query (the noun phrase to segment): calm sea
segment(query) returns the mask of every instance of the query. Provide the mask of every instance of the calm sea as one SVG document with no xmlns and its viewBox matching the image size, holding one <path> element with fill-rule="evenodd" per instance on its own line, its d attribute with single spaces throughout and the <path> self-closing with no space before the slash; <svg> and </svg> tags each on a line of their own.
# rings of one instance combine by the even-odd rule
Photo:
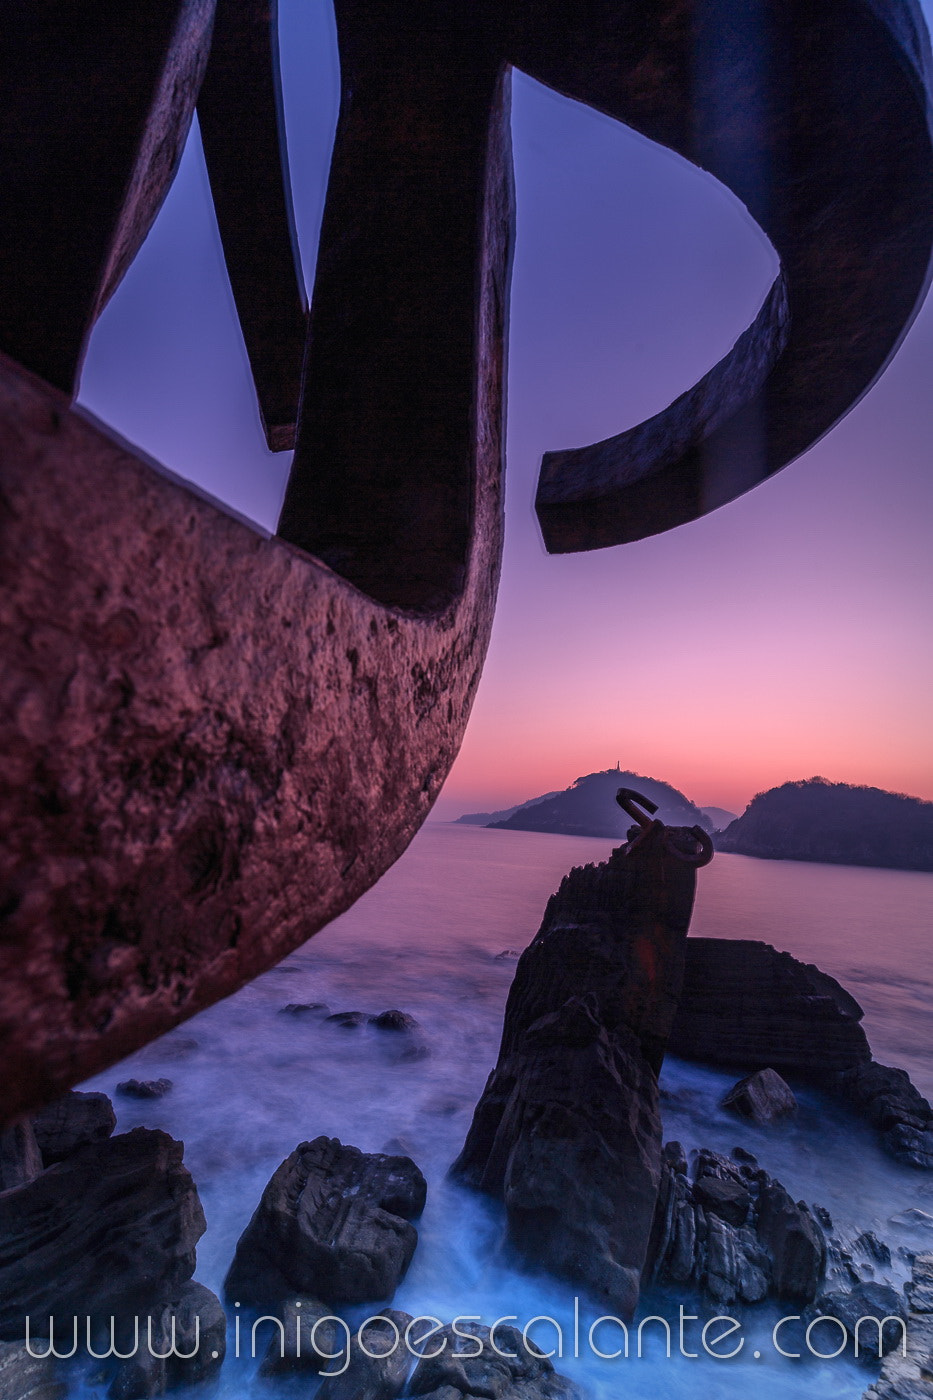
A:
<svg viewBox="0 0 933 1400">
<path fill-rule="evenodd" d="M 498 1209 L 445 1182 L 446 1169 L 460 1148 L 476 1100 L 495 1059 L 514 958 L 497 954 L 523 948 L 537 930 L 547 897 L 570 867 L 607 857 L 611 841 L 481 829 L 440 823 L 426 826 L 400 861 L 356 906 L 267 975 L 85 1086 L 112 1092 L 122 1078 L 168 1076 L 175 1086 L 165 1100 L 141 1103 L 115 1097 L 121 1131 L 142 1124 L 165 1129 L 186 1143 L 185 1159 L 198 1184 L 209 1225 L 199 1247 L 198 1278 L 218 1292 L 235 1245 L 271 1173 L 298 1142 L 326 1133 L 371 1152 L 400 1139 L 428 1177 L 429 1197 L 414 1262 L 394 1306 L 442 1318 L 549 1315 L 565 1329 L 565 1353 L 572 1353 L 573 1290 L 517 1271 L 501 1253 Z M 719 856 L 699 874 L 693 933 L 732 938 L 762 938 L 835 974 L 859 998 L 876 1058 L 907 1067 L 923 1092 L 933 1095 L 933 875 Z M 907 1249 L 933 1248 L 933 1229 L 891 1223 L 908 1206 L 933 1213 L 933 1178 L 899 1168 L 879 1152 L 872 1132 L 814 1091 L 801 1092 L 801 1112 L 791 1126 L 755 1130 L 722 1111 L 718 1101 L 734 1077 L 669 1060 L 662 1076 L 666 1136 L 690 1146 L 747 1147 L 796 1197 L 827 1206 L 843 1233 L 875 1229 L 895 1250 L 891 1278 L 904 1280 Z M 871 1377 L 844 1360 L 791 1362 L 776 1355 L 768 1340 L 776 1314 L 759 1308 L 744 1315 L 744 1350 L 733 1360 L 681 1357 L 676 1336 L 670 1360 L 661 1338 L 645 1357 L 602 1361 L 587 1352 L 586 1328 L 600 1313 L 584 1296 L 581 1353 L 554 1360 L 596 1400 L 696 1397 L 701 1400 L 739 1400 L 754 1385 L 766 1400 L 859 1396 Z M 399 1060 L 393 1036 L 278 1014 L 285 1003 L 325 1002 L 332 1011 L 401 1009 L 416 1016 L 430 1054 L 419 1060 Z M 228 1357 L 219 1383 L 222 1400 L 309 1392 L 306 1380 L 282 1393 L 259 1379 L 250 1361 Z M 556 1329 L 539 1324 L 539 1344 L 550 1349 Z M 90 1381 L 80 1395 L 98 1394 Z"/>
</svg>

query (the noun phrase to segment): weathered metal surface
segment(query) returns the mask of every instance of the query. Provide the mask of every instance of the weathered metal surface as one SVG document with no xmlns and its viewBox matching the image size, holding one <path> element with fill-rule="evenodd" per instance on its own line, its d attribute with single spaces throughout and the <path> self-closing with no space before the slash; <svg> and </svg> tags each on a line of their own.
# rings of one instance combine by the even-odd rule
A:
<svg viewBox="0 0 933 1400">
<path fill-rule="evenodd" d="M 293 448 L 298 415 L 307 313 L 293 214 L 278 59 L 277 0 L 218 0 L 210 58 L 197 103 L 199 126 L 227 268 L 250 361 L 261 419 L 271 451 Z"/>
<path fill-rule="evenodd" d="M 144 240 L 175 174 L 185 142 L 210 45 L 215 0 L 134 0 L 132 10 L 111 0 L 78 10 L 50 0 L 4 7 L 0 55 L 0 251 L 0 349 L 69 394 L 74 393 L 90 330 Z"/>
<path fill-rule="evenodd" d="M 930 126 L 929 43 L 923 18 L 912 0 L 704 0 L 591 4 L 568 20 L 565 6 L 545 0 L 533 6 L 515 0 L 509 58 L 532 76 L 634 127 L 711 172 L 736 193 L 769 237 L 781 260 L 781 276 L 757 323 L 705 380 L 647 423 L 588 447 L 548 453 L 542 465 L 536 508 L 549 551 L 567 552 L 633 541 L 700 516 L 736 497 L 804 452 L 854 405 L 881 373 L 912 320 L 928 285 L 933 229 L 933 145 Z"/>
<path fill-rule="evenodd" d="M 14 366 L 0 365 L 0 628 L 5 642 L 0 715 L 0 886 L 4 891 L 0 935 L 0 1103 L 5 1117 L 34 1106 L 122 1056 L 267 968 L 349 905 L 398 857 L 427 815 L 459 745 L 479 675 L 492 614 L 499 542 L 498 443 L 477 461 L 476 530 L 463 593 L 441 615 L 423 619 L 381 607 L 320 564 L 257 531 L 158 471 Z"/>
</svg>

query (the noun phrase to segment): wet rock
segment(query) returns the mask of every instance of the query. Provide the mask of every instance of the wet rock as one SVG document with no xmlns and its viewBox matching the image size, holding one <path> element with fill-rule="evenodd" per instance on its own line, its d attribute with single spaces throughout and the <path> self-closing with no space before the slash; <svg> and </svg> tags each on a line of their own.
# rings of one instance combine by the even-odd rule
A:
<svg viewBox="0 0 933 1400">
<path fill-rule="evenodd" d="M 818 1204 L 812 1204 L 812 1213 L 824 1231 L 831 1231 L 833 1228 L 833 1219 L 828 1209 Z"/>
<path fill-rule="evenodd" d="M 321 1001 L 311 1003 L 289 1003 L 280 1008 L 279 1014 L 297 1017 L 310 1016 L 329 1017 L 329 1006 Z"/>
<path fill-rule="evenodd" d="M 742 1226 L 747 1219 L 751 1201 L 750 1195 L 747 1189 L 739 1183 L 707 1174 L 697 1179 L 694 1189 L 694 1199 L 707 1213 L 717 1217 L 736 1227 Z"/>
<path fill-rule="evenodd" d="M 579 1391 L 570 1381 L 556 1373 L 550 1360 L 539 1356 L 526 1346 L 520 1332 L 506 1324 L 497 1328 L 495 1338 L 490 1338 L 490 1328 L 473 1322 L 459 1322 L 456 1334 L 452 1324 L 436 1332 L 431 1338 L 430 1349 L 440 1351 L 438 1356 L 426 1356 L 418 1362 L 409 1384 L 411 1396 L 429 1396 L 436 1400 L 470 1400 L 474 1397 L 490 1397 L 494 1400 L 579 1400 Z"/>
<path fill-rule="evenodd" d="M 418 1029 L 419 1023 L 412 1015 L 399 1010 L 394 1009 L 385 1011 L 369 1018 L 369 1023 L 380 1030 L 392 1032 L 410 1032 Z"/>
<path fill-rule="evenodd" d="M 901 1212 L 890 1217 L 890 1223 L 896 1225 L 917 1228 L 933 1229 L 933 1214 L 916 1207 L 910 1207 Z"/>
<path fill-rule="evenodd" d="M 757 1156 L 741 1146 L 736 1146 L 732 1151 L 732 1156 L 735 1161 L 741 1164 L 756 1167 L 758 1163 Z"/>
<path fill-rule="evenodd" d="M 45 1166 L 65 1159 L 81 1147 L 103 1141 L 111 1136 L 116 1126 L 116 1116 L 110 1099 L 105 1093 L 72 1091 L 49 1105 L 34 1115 L 32 1121 L 37 1143 Z"/>
<path fill-rule="evenodd" d="M 720 1305 L 739 1301 L 755 1303 L 769 1296 L 811 1302 L 824 1276 L 827 1244 L 817 1223 L 803 1205 L 795 1205 L 783 1187 L 753 1163 L 739 1162 L 702 1148 L 696 1155 L 693 1181 L 687 1176 L 679 1143 L 666 1147 L 645 1276 L 654 1282 L 702 1292 Z"/>
<path fill-rule="evenodd" d="M 273 1175 L 251 1220 L 240 1239 L 224 1287 L 226 1298 L 266 1310 L 292 1296 L 310 1295 L 337 1306 L 390 1298 L 408 1267 L 417 1243 L 417 1232 L 410 1222 L 423 1211 L 427 1186 L 420 1171 L 408 1157 L 365 1154 L 332 1138 L 321 1137 L 298 1146 Z"/>
<path fill-rule="evenodd" d="M 61 1365 L 53 1359 L 38 1359 L 28 1354 L 24 1342 L 0 1342 L 0 1400 L 65 1400 L 68 1389 Z M 46 1344 L 41 1341 L 33 1342 L 33 1350 L 37 1352 L 45 1349 Z"/>
<path fill-rule="evenodd" d="M 43 1162 L 31 1121 L 24 1119 L 0 1131 L 0 1191 L 22 1186 L 35 1179 L 43 1169 Z"/>
<path fill-rule="evenodd" d="M 500 961 L 513 960 L 517 960 L 521 955 L 521 950 L 509 949 L 505 949 L 494 955 L 494 960 Z"/>
<path fill-rule="evenodd" d="M 306 1298 L 287 1300 L 274 1314 L 282 1324 L 281 1328 L 273 1325 L 268 1346 L 260 1368 L 260 1375 L 271 1376 L 300 1372 L 316 1373 L 330 1368 L 343 1340 L 343 1331 L 334 1320 L 330 1308 L 316 1299 Z"/>
<path fill-rule="evenodd" d="M 124 1316 L 143 1312 L 155 1298 L 177 1296 L 195 1270 L 197 1241 L 206 1227 L 196 1188 L 182 1161 L 183 1145 L 160 1131 L 141 1129 L 84 1146 L 25 1185 L 0 1195 L 0 1338 L 14 1340 L 22 1336 L 24 1317 Z"/>
<path fill-rule="evenodd" d="M 904 1336 L 907 1319 L 907 1311 L 903 1296 L 893 1287 L 875 1282 L 861 1282 L 850 1290 L 822 1294 L 803 1315 L 802 1322 L 806 1325 L 812 1324 L 810 1335 L 813 1349 L 819 1354 L 829 1354 L 842 1344 L 843 1336 L 837 1324 L 818 1322 L 819 1317 L 836 1319 L 845 1329 L 847 1337 L 846 1350 L 861 1360 L 874 1361 L 900 1344 Z"/>
<path fill-rule="evenodd" d="M 933 1395 L 933 1254 L 918 1255 L 913 1264 L 913 1276 L 906 1288 L 908 1307 L 905 1347 L 899 1338 L 884 1357 L 879 1378 L 865 1393 L 864 1400 L 930 1400 Z"/>
<path fill-rule="evenodd" d="M 723 1106 L 760 1125 L 768 1124 L 793 1115 L 797 1110 L 797 1101 L 791 1089 L 777 1072 L 769 1067 L 755 1072 L 739 1081 L 727 1092 L 722 1101 Z"/>
<path fill-rule="evenodd" d="M 192 1386 L 207 1380 L 218 1371 L 223 1362 L 226 1345 L 226 1317 L 219 1298 L 201 1284 L 189 1282 L 180 1291 L 178 1297 L 140 1317 L 139 1344 L 135 1356 L 120 1362 L 108 1391 L 109 1400 L 148 1400 L 180 1387 Z"/>
<path fill-rule="evenodd" d="M 883 1146 L 894 1157 L 905 1164 L 921 1170 L 933 1170 L 933 1108 L 914 1086 L 904 1070 L 871 1062 L 859 1065 L 836 1077 L 835 1086 L 848 1102 L 880 1132 Z"/>
<path fill-rule="evenodd" d="M 889 1246 L 884 1242 L 872 1231 L 864 1231 L 855 1239 L 855 1248 L 879 1265 L 886 1266 L 891 1263 L 891 1252 Z"/>
<path fill-rule="evenodd" d="M 117 1092 L 124 1096 L 143 1100 L 158 1099 L 163 1097 L 173 1089 L 173 1081 L 167 1078 L 160 1078 L 156 1080 L 143 1080 L 132 1078 L 117 1084 L 116 1088 Z"/>
<path fill-rule="evenodd" d="M 347 1368 L 341 1375 L 325 1376 L 315 1400 L 394 1400 L 401 1394 L 412 1363 L 412 1354 L 404 1340 L 405 1330 L 413 1318 L 407 1313 L 389 1310 L 371 1321 L 362 1331 L 362 1348 L 358 1331 L 353 1334 Z M 345 1355 L 340 1362 L 333 1363 L 334 1370 L 347 1359 Z"/>
<path fill-rule="evenodd" d="M 657 1077 L 680 992 L 686 936 L 695 888 L 696 837 L 657 823 L 630 853 L 621 847 L 603 864 L 573 870 L 549 901 L 540 930 L 520 958 L 508 1000 L 498 1062 L 486 1086 L 453 1174 L 465 1183 L 504 1200 L 509 1242 L 524 1261 L 587 1287 L 625 1317 L 635 1308 L 653 1220 L 661 1168 L 661 1134 Z"/>
<path fill-rule="evenodd" d="M 346 1011 L 331 1014 L 325 1017 L 326 1022 L 347 1029 L 354 1029 L 366 1023 L 368 1019 L 366 1013 L 358 1011 Z"/>
<path fill-rule="evenodd" d="M 804 1203 L 795 1203 L 780 1183 L 772 1180 L 760 1190 L 757 1208 L 757 1234 L 772 1259 L 774 1292 L 780 1300 L 808 1303 L 814 1298 L 825 1271 L 826 1255 L 825 1239 L 819 1226 Z"/>
</svg>

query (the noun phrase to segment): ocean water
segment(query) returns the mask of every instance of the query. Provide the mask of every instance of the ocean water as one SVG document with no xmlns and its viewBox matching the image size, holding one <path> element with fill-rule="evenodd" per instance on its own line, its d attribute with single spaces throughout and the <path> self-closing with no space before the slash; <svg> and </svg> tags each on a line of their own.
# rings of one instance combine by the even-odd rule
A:
<svg viewBox="0 0 933 1400">
<path fill-rule="evenodd" d="M 197 1278 L 219 1292 L 236 1243 L 273 1171 L 298 1143 L 324 1133 L 374 1152 L 400 1140 L 428 1178 L 429 1192 L 415 1259 L 392 1304 L 415 1315 L 518 1319 L 519 1326 L 545 1314 L 530 1335 L 549 1350 L 563 1328 L 563 1354 L 553 1361 L 594 1400 L 654 1400 L 660 1389 L 671 1400 L 737 1400 L 755 1386 L 766 1400 L 860 1396 L 872 1373 L 845 1359 L 784 1359 L 771 1346 L 774 1309 L 725 1309 L 743 1325 L 718 1351 L 744 1343 L 739 1356 L 723 1360 L 703 1353 L 698 1331 L 714 1310 L 701 1304 L 685 1332 L 684 1357 L 676 1328 L 669 1358 L 659 1323 L 645 1326 L 643 1354 L 607 1360 L 592 1354 L 586 1332 L 602 1309 L 551 1278 L 524 1274 L 502 1253 L 499 1209 L 445 1180 L 496 1054 L 514 957 L 538 929 L 546 900 L 570 866 L 606 858 L 612 842 L 435 823 L 425 826 L 401 860 L 357 905 L 268 974 L 86 1085 L 113 1094 L 117 1082 L 130 1076 L 173 1079 L 174 1089 L 162 1100 L 141 1102 L 114 1096 L 119 1132 L 140 1125 L 162 1128 L 185 1142 L 185 1160 L 197 1183 L 209 1225 L 199 1247 Z M 700 875 L 692 933 L 764 939 L 839 976 L 865 1006 L 865 1025 L 877 1059 L 907 1067 L 922 1091 L 933 1095 L 933 875 L 759 860 L 721 853 Z M 933 1248 L 933 1231 L 894 1224 L 890 1218 L 912 1205 L 933 1213 L 933 1177 L 900 1168 L 878 1150 L 872 1131 L 814 1091 L 802 1090 L 800 1114 L 792 1124 L 763 1130 L 743 1124 L 718 1106 L 734 1076 L 668 1059 L 662 1078 L 665 1135 L 690 1147 L 747 1148 L 798 1198 L 825 1205 L 843 1234 L 872 1228 L 893 1247 L 892 1280 L 903 1281 L 909 1269 L 903 1251 Z M 402 1009 L 417 1017 L 427 1056 L 403 1060 L 393 1035 L 279 1013 L 290 1002 L 325 1002 L 332 1011 Z M 257 1376 L 244 1330 L 243 1356 L 228 1356 L 214 1392 L 223 1400 L 311 1394 L 314 1382 L 270 1383 Z M 605 1323 L 595 1342 L 606 1352 L 619 1345 L 618 1330 Z M 670 1300 L 646 1298 L 644 1312 L 678 1315 Z M 102 1393 L 86 1378 L 73 1393 L 88 1397 Z M 574 1307 L 580 1319 L 578 1356 L 574 1356 Z"/>
</svg>

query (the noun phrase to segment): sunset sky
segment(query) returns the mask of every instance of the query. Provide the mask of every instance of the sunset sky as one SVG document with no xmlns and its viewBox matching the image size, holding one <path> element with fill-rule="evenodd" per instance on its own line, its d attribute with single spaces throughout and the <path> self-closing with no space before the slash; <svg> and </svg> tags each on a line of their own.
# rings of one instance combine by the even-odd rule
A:
<svg viewBox="0 0 933 1400">
<path fill-rule="evenodd" d="M 763 486 L 703 520 L 638 544 L 573 556 L 547 557 L 531 507 L 541 453 L 614 434 L 664 407 L 721 357 L 752 320 L 775 273 L 774 253 L 735 199 L 708 177 L 626 129 L 515 74 L 513 122 L 519 233 L 513 279 L 505 560 L 492 644 L 466 739 L 435 815 L 515 803 L 614 764 L 672 782 L 697 802 L 741 810 L 755 792 L 790 778 L 814 776 L 884 786 L 933 800 L 933 470 L 933 299 L 925 306 L 890 369 L 860 405 L 818 446 Z M 95 332 L 82 386 L 82 402 L 163 462 L 269 528 L 274 526 L 290 459 L 263 448 L 195 134 L 178 180 L 146 245 Z M 283 58 L 291 156 L 303 260 L 310 281 L 337 98 L 337 69 L 331 18 L 324 0 L 283 2 Z"/>
</svg>

